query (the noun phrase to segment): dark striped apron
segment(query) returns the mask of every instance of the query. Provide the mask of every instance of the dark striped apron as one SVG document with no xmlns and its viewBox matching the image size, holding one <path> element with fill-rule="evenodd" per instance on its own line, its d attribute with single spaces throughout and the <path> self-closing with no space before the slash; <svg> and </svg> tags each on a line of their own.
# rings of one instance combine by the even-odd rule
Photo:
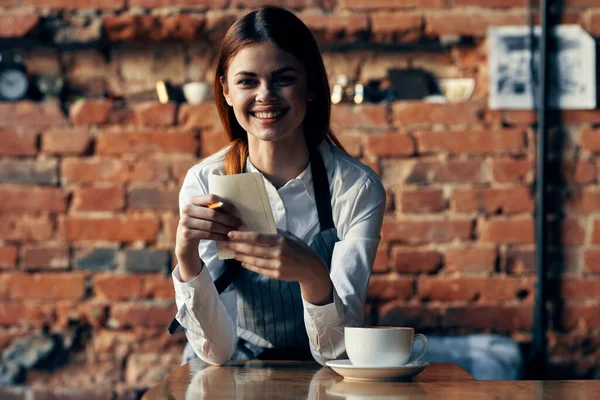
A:
<svg viewBox="0 0 600 400">
<path fill-rule="evenodd" d="M 245 269 L 235 260 L 226 260 L 224 273 L 214 282 L 218 292 L 221 293 L 232 283 L 238 292 L 237 301 L 238 325 L 242 330 L 238 340 L 237 350 L 232 359 L 255 359 L 272 360 L 276 359 L 313 360 L 304 322 L 304 311 L 299 283 L 276 280 Z M 328 178 L 322 158 L 317 149 L 313 149 L 310 153 L 311 170 L 319 220 L 320 231 L 315 236 L 310 246 L 325 262 L 330 270 L 334 245 L 339 240 L 333 220 Z M 184 363 L 196 356 L 188 342 L 184 351 Z M 246 331 L 256 335 L 265 342 L 264 346 L 249 343 L 250 337 Z M 173 333 L 179 324 L 174 318 L 169 328 L 169 332 Z"/>
</svg>

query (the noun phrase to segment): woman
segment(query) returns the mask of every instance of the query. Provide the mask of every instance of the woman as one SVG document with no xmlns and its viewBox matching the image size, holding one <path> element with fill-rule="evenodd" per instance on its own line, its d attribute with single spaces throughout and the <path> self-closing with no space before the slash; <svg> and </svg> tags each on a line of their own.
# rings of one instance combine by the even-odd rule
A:
<svg viewBox="0 0 600 400">
<path fill-rule="evenodd" d="M 178 312 L 174 322 L 184 328 L 188 339 L 183 363 L 196 356 L 211 364 L 221 364 L 230 359 L 314 359 L 323 364 L 344 354 L 344 326 L 362 325 L 365 294 L 378 244 L 385 204 L 385 192 L 375 172 L 345 153 L 330 129 L 330 93 L 324 66 L 316 42 L 307 27 L 290 12 L 274 7 L 262 7 L 241 18 L 230 27 L 219 51 L 214 90 L 217 107 L 224 127 L 231 140 L 230 145 L 191 168 L 186 176 L 180 194 L 181 216 L 177 232 L 175 253 L 179 263 L 173 272 Z M 232 203 L 209 193 L 208 175 L 216 170 L 221 173 L 260 172 L 263 176 L 278 231 L 275 236 L 240 230 L 242 223 Z M 235 254 L 235 261 L 225 263 L 217 257 L 216 241 L 223 241 Z M 222 207 L 213 209 L 208 206 L 222 201 Z"/>
</svg>

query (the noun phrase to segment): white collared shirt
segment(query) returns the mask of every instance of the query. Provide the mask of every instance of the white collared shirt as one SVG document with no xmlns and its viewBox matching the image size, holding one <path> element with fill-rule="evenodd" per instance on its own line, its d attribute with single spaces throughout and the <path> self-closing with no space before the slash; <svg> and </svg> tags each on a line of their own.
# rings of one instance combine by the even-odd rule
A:
<svg viewBox="0 0 600 400">
<path fill-rule="evenodd" d="M 316 361 L 323 365 L 327 360 L 336 359 L 344 353 L 344 327 L 362 325 L 366 292 L 371 271 L 380 239 L 380 234 L 385 206 L 385 191 L 377 175 L 369 168 L 343 151 L 324 141 L 319 147 L 327 173 L 331 193 L 333 218 L 340 241 L 336 243 L 333 251 L 330 274 L 333 285 L 333 302 L 322 306 L 314 305 L 303 300 L 305 325 L 312 353 Z M 224 268 L 224 261 L 218 259 L 215 242 L 206 240 L 199 243 L 199 254 L 206 267 L 190 282 L 182 282 L 177 265 L 172 274 L 178 311 L 176 318 L 185 330 L 187 338 L 197 355 L 208 363 L 221 364 L 230 359 L 235 350 L 238 336 L 243 333 L 245 338 L 249 332 L 238 332 L 237 321 L 237 292 L 233 284 L 219 296 L 212 281 L 220 276 Z M 298 176 L 277 189 L 264 177 L 265 186 L 277 228 L 288 231 L 309 244 L 320 229 L 310 166 Z M 179 196 L 180 211 L 195 196 L 209 193 L 208 175 L 216 169 L 224 174 L 224 158 L 227 148 L 203 160 L 190 169 L 185 177 Z M 259 172 L 248 159 L 246 166 L 247 172 Z"/>
</svg>

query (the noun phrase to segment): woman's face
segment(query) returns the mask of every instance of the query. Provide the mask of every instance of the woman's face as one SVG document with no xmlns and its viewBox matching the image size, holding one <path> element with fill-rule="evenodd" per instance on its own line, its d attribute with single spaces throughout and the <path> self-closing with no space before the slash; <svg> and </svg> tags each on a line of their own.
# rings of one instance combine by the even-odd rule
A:
<svg viewBox="0 0 600 400">
<path fill-rule="evenodd" d="M 291 135 L 303 135 L 303 129 L 302 125 L 306 112 L 308 96 L 306 73 L 304 67 L 296 57 L 282 50 L 272 43 L 261 43 L 243 48 L 232 59 L 227 70 L 226 78 L 221 79 L 224 95 L 227 102 L 233 108 L 237 121 L 246 132 L 253 137 L 265 141 L 274 142 Z"/>
</svg>

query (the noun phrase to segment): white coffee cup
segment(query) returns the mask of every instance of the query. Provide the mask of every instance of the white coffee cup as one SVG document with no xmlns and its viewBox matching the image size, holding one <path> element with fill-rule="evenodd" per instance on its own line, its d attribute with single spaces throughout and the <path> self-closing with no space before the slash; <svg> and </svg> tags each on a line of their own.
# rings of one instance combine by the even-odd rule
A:
<svg viewBox="0 0 600 400">
<path fill-rule="evenodd" d="M 406 327 L 395 327 L 391 326 L 381 327 L 345 327 L 345 343 L 346 351 L 352 365 L 368 367 L 399 367 L 420 360 L 425 354 L 428 348 L 428 340 L 424 334 L 414 334 L 414 328 Z M 416 358 L 409 361 L 413 347 L 414 339 L 421 339 L 423 342 L 423 348 Z"/>
</svg>

